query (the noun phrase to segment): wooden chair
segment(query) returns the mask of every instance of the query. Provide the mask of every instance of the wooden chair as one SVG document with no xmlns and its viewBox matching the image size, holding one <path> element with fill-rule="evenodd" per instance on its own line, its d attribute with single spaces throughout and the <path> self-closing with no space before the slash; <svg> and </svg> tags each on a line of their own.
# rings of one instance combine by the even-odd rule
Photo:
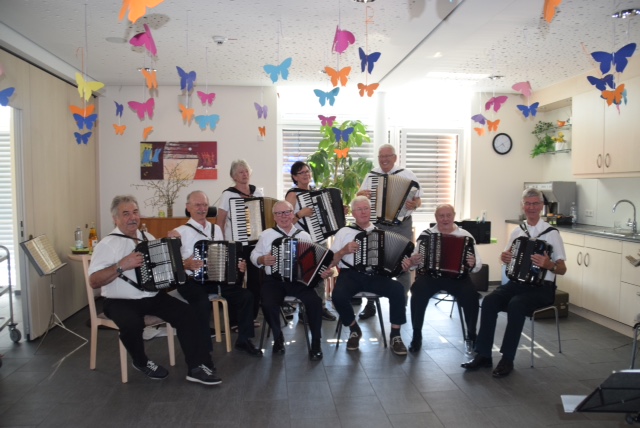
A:
<svg viewBox="0 0 640 428">
<path fill-rule="evenodd" d="M 91 256 L 89 255 L 82 255 L 82 260 L 85 282 L 90 313 L 91 327 L 90 350 L 90 369 L 94 371 L 96 367 L 97 351 L 97 338 L 99 326 L 107 327 L 118 331 L 117 325 L 103 313 L 97 313 L 93 291 L 90 285 L 88 272 Z M 170 324 L 155 316 L 145 316 L 145 326 L 156 326 L 160 324 L 166 324 L 167 335 L 170 365 L 175 366 L 175 346 L 174 331 Z M 121 370 L 121 377 L 122 383 L 128 383 L 127 350 L 119 339 L 119 346 Z"/>
</svg>

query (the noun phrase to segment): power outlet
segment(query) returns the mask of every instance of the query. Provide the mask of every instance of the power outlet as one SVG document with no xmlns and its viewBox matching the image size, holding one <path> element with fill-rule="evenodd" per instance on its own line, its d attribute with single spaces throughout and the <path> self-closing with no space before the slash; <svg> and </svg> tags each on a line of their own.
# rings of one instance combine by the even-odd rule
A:
<svg viewBox="0 0 640 428">
<path fill-rule="evenodd" d="M 594 215 L 594 214 L 593 210 L 585 210 L 585 216 L 588 217 L 593 217 Z"/>
</svg>

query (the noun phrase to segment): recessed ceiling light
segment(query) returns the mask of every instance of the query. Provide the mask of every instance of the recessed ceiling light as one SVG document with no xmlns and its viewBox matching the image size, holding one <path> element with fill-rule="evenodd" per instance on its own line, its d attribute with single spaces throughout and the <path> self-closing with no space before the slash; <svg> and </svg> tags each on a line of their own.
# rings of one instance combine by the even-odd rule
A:
<svg viewBox="0 0 640 428">
<path fill-rule="evenodd" d="M 491 75 L 493 76 L 489 76 L 487 77 L 491 80 L 499 80 L 504 79 L 504 76 L 500 75 Z"/>
<path fill-rule="evenodd" d="M 640 15 L 640 9 L 636 9 L 634 8 L 632 9 L 628 9 L 619 11 L 612 14 L 611 17 L 614 18 L 624 19 L 628 17 L 633 16 Z"/>
<path fill-rule="evenodd" d="M 355 2 L 362 3 L 370 3 L 376 1 L 374 0 L 354 0 Z"/>
<path fill-rule="evenodd" d="M 157 70 L 158 69 L 154 69 L 146 67 L 144 68 L 139 68 L 136 70 L 140 71 L 144 70 L 148 72 L 154 71 L 155 73 Z"/>
</svg>

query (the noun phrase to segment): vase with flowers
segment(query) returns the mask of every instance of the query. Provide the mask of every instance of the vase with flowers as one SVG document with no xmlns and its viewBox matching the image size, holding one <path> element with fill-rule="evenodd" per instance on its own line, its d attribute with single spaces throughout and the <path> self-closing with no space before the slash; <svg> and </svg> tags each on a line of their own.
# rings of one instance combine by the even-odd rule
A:
<svg viewBox="0 0 640 428">
<path fill-rule="evenodd" d="M 150 206 L 154 209 L 161 207 L 166 207 L 166 213 L 167 217 L 173 217 L 173 208 L 181 189 L 190 185 L 192 181 L 188 176 L 187 178 L 181 170 L 179 163 L 170 168 L 165 167 L 164 172 L 164 180 L 150 180 L 142 184 L 132 184 L 133 187 L 146 189 L 153 192 L 152 196 L 144 200 L 145 206 Z"/>
</svg>

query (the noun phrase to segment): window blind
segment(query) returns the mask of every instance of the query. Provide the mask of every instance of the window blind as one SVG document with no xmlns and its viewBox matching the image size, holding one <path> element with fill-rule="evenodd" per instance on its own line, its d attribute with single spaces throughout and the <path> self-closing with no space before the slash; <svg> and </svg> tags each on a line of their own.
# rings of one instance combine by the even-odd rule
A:
<svg viewBox="0 0 640 428">
<path fill-rule="evenodd" d="M 12 194 L 12 163 L 10 133 L 6 131 L 0 131 L 0 245 L 7 247 L 10 253 L 12 269 L 11 276 L 13 285 L 15 285 L 16 278 L 15 273 L 15 266 L 16 260 L 14 257 L 13 215 Z M 0 286 L 7 285 L 8 274 L 6 261 L 0 264 Z M 4 256 L 4 250 L 0 255 Z"/>
</svg>

